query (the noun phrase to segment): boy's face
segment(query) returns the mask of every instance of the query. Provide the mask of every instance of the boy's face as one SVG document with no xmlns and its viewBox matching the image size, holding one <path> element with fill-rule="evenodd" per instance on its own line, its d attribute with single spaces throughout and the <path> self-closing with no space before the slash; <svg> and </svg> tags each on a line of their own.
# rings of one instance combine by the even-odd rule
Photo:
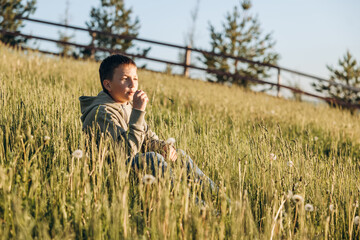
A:
<svg viewBox="0 0 360 240">
<path fill-rule="evenodd" d="M 108 91 L 112 98 L 117 102 L 122 103 L 126 103 L 132 100 L 135 93 L 138 88 L 138 84 L 137 67 L 133 65 L 129 64 L 122 64 L 115 68 L 114 71 L 113 77 L 111 81 L 107 79 L 103 81 L 104 86 Z"/>
</svg>

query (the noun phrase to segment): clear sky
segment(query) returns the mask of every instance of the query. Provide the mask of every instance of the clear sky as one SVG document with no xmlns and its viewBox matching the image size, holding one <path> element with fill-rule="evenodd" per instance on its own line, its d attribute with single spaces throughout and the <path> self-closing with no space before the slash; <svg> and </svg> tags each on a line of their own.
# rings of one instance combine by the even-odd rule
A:
<svg viewBox="0 0 360 240">
<path fill-rule="evenodd" d="M 280 55 L 279 65 L 327 78 L 329 74 L 325 64 L 336 65 L 338 60 L 348 49 L 360 63 L 360 0 L 252 0 L 251 14 L 257 14 L 264 33 L 272 32 L 273 38 L 276 42 L 275 49 Z M 126 7 L 132 7 L 135 16 L 139 18 L 141 25 L 139 37 L 183 45 L 185 34 L 191 25 L 190 12 L 195 6 L 196 0 L 125 0 Z M 226 12 L 231 11 L 234 6 L 239 6 L 239 0 L 201 0 L 198 18 L 196 25 L 196 33 L 195 46 L 204 49 L 209 49 L 209 38 L 208 23 L 210 22 L 219 28 L 224 19 Z M 59 22 L 65 13 L 66 0 L 38 0 L 36 13 L 31 17 Z M 92 6 L 98 6 L 101 0 L 72 0 L 70 4 L 70 25 L 85 26 L 85 21 L 89 19 L 89 13 Z M 26 22 L 25 32 L 56 38 L 58 29 L 49 28 L 36 24 Z M 177 61 L 179 52 L 165 48 L 153 47 L 149 55 Z M 89 40 L 86 34 L 75 33 L 76 41 L 87 44 Z M 39 46 L 51 48 L 51 45 L 44 45 L 37 42 Z"/>
</svg>

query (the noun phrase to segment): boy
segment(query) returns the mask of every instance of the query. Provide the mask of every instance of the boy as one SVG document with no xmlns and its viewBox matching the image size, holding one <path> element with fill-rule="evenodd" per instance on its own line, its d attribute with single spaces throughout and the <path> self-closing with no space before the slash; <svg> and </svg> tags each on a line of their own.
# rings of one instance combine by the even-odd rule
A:
<svg viewBox="0 0 360 240">
<path fill-rule="evenodd" d="M 90 97 L 84 96 L 80 97 L 81 109 L 83 126 L 83 130 L 90 128 L 97 124 L 102 133 L 111 135 L 114 141 L 124 141 L 128 150 L 128 159 L 127 163 L 131 163 L 131 166 L 136 169 L 142 168 L 143 164 L 141 159 L 145 159 L 153 174 L 156 175 L 156 170 L 161 166 L 162 170 L 166 172 L 167 166 L 165 158 L 175 162 L 178 156 L 178 153 L 172 144 L 168 144 L 158 138 L 158 136 L 149 129 L 144 119 L 146 107 L 149 100 L 145 92 L 138 89 L 138 83 L 137 68 L 135 62 L 126 56 L 120 55 L 112 55 L 103 60 L 99 68 L 100 80 L 103 90 L 95 97 Z M 207 178 L 211 189 L 214 190 L 215 184 L 207 177 L 204 174 L 183 151 L 179 150 L 179 153 L 185 157 L 188 174 L 199 180 Z M 146 153 L 141 154 L 141 150 Z"/>
</svg>

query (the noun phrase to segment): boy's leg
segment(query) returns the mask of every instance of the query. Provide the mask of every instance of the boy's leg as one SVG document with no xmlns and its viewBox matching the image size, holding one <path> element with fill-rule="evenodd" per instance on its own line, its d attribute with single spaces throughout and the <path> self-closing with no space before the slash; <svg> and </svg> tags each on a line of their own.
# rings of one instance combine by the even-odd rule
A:
<svg viewBox="0 0 360 240">
<path fill-rule="evenodd" d="M 203 173 L 193 161 L 190 157 L 190 156 L 185 153 L 186 152 L 180 149 L 177 149 L 177 151 L 178 155 L 179 155 L 186 160 L 186 166 L 188 175 L 189 175 L 194 179 L 196 179 L 200 181 L 200 184 L 202 184 L 202 181 L 204 180 L 209 183 L 208 184 L 212 193 L 217 194 L 219 189 L 213 181 Z"/>
<path fill-rule="evenodd" d="M 142 170 L 146 168 L 150 170 L 153 176 L 157 176 L 157 172 L 160 171 L 162 176 L 169 168 L 170 175 L 171 177 L 172 173 L 172 172 L 171 168 L 170 168 L 162 155 L 154 152 L 145 152 L 147 153 L 137 154 L 132 159 L 128 159 L 127 164 L 131 164 L 131 168 L 137 171 Z"/>
<path fill-rule="evenodd" d="M 135 171 L 142 170 L 146 168 L 152 171 L 153 176 L 157 176 L 158 171 L 162 171 L 161 172 L 162 177 L 167 170 L 170 172 L 171 184 L 173 187 L 173 175 L 171 167 L 168 167 L 168 163 L 167 163 L 162 155 L 154 152 L 148 152 L 146 153 L 134 155 L 136 156 L 132 159 L 128 159 L 127 164 L 131 164 L 131 168 L 135 170 Z M 187 174 L 193 178 L 199 180 L 201 185 L 203 180 L 208 180 L 205 182 L 208 182 L 211 192 L 217 194 L 218 192 L 218 188 L 212 180 L 208 177 L 200 170 L 189 156 L 182 150 L 177 150 L 185 160 L 186 162 Z M 196 203 L 200 203 L 198 197 L 196 197 Z M 201 204 L 206 204 L 202 199 Z"/>
</svg>

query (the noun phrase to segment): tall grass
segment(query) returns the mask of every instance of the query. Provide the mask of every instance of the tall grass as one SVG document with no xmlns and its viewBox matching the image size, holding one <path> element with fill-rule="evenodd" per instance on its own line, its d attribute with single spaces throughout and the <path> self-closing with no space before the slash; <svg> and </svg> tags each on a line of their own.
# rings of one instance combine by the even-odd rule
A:
<svg viewBox="0 0 360 240">
<path fill-rule="evenodd" d="M 185 170 L 179 162 L 172 165 L 175 177 L 172 185 L 168 174 L 149 185 L 142 181 L 145 171 L 134 175 L 124 163 L 125 159 L 121 151 L 107 140 L 102 141 L 98 148 L 81 132 L 80 110 L 78 97 L 82 95 L 96 95 L 100 90 L 98 75 L 98 63 L 40 56 L 35 53 L 25 53 L 0 46 L 0 137 L 2 141 L 0 148 L 0 239 L 54 238 L 135 239 L 141 238 L 164 239 L 315 239 L 359 239 L 359 224 L 356 217 L 359 213 L 360 127 L 359 118 L 344 111 L 276 98 L 258 93 L 248 92 L 236 87 L 227 87 L 179 77 L 139 70 L 140 87 L 145 90 L 150 98 L 146 118 L 149 125 L 162 138 L 174 137 L 178 148 L 185 150 L 203 171 L 217 183 L 220 189 L 219 194 L 214 196 L 200 187 L 198 182 L 186 181 Z M 84 152 L 80 159 L 71 154 L 78 149 Z M 312 204 L 315 211 L 306 211 L 305 204 Z M 298 201 L 291 195 L 300 195 L 304 201 Z M 205 204 L 196 203 L 197 196 L 204 200 Z"/>
</svg>

